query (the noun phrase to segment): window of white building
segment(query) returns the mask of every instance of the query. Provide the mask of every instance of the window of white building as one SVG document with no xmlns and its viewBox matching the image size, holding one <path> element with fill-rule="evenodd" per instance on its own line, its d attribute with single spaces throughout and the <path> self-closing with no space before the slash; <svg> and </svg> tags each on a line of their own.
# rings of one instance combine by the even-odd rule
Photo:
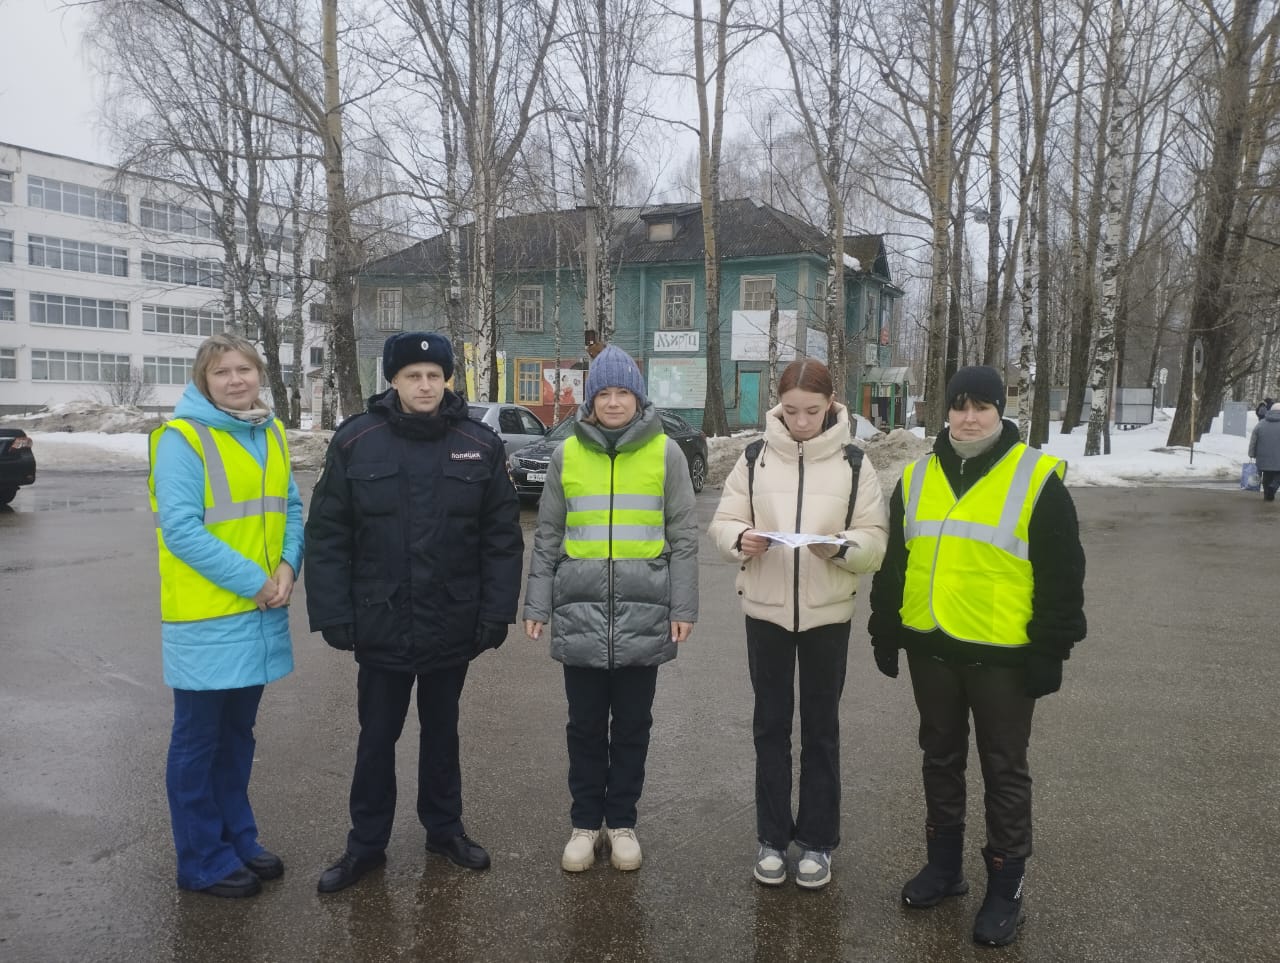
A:
<svg viewBox="0 0 1280 963">
<path fill-rule="evenodd" d="M 31 353 L 32 381 L 58 381 L 91 383 L 128 381 L 130 362 L 129 355 L 105 353 L 33 349 Z"/>
<path fill-rule="evenodd" d="M 190 372 L 193 359 L 177 357 L 151 356 L 143 356 L 143 370 L 144 382 L 148 384 L 173 385 L 185 385 L 190 379 Z"/>
<path fill-rule="evenodd" d="M 214 215 L 210 212 L 184 207 L 180 205 L 143 197 L 140 201 L 139 215 L 141 227 L 213 240 L 218 238 Z"/>
<path fill-rule="evenodd" d="M 28 255 L 30 265 L 64 270 L 124 277 L 128 276 L 128 249 L 33 234 L 28 236 Z"/>
<path fill-rule="evenodd" d="M 143 303 L 142 312 L 144 332 L 170 334 L 200 336 L 204 337 L 223 332 L 224 328 L 222 311 Z"/>
<path fill-rule="evenodd" d="M 27 175 L 29 206 L 127 224 L 128 219 L 126 194 L 31 175 Z"/>
<path fill-rule="evenodd" d="M 0 348 L 0 380 L 16 380 L 17 376 L 16 349 L 11 348 Z"/>
<path fill-rule="evenodd" d="M 9 203 L 13 203 L 13 172 L 0 169 L 0 202 Z"/>
<path fill-rule="evenodd" d="M 12 263 L 14 259 L 13 231 L 9 230 L 0 230 L 0 262 Z"/>
<path fill-rule="evenodd" d="M 15 295 L 13 289 L 0 289 L 0 321 L 14 321 L 16 318 L 16 312 Z"/>
<path fill-rule="evenodd" d="M 144 279 L 169 283 L 210 288 L 221 288 L 223 284 L 223 265 L 219 260 L 207 258 L 191 258 L 148 252 L 143 252 L 141 256 L 142 275 Z"/>
<path fill-rule="evenodd" d="M 61 295 L 38 292 L 31 292 L 29 321 L 34 324 L 41 324 L 124 330 L 129 328 L 128 303 L 123 301 Z"/>
</svg>

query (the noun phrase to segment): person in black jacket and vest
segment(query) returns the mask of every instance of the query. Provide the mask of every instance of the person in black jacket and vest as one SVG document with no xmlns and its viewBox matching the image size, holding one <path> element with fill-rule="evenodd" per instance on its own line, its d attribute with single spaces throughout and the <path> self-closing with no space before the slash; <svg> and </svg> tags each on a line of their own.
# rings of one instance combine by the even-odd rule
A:
<svg viewBox="0 0 1280 963">
<path fill-rule="evenodd" d="M 392 387 L 370 399 L 367 411 L 346 421 L 333 436 L 305 525 L 309 553 L 306 581 L 309 623 L 334 649 L 353 650 L 358 667 L 357 693 L 360 731 L 350 797 L 351 826 L 344 855 L 321 875 L 317 889 L 323 893 L 341 891 L 384 862 L 396 805 L 395 747 L 402 730 L 415 681 L 420 732 L 417 811 L 427 834 L 426 849 L 476 871 L 490 866 L 488 852 L 468 837 L 463 827 L 458 732 L 459 701 L 470 661 L 486 650 L 500 647 L 515 616 L 522 571 L 523 544 L 518 500 L 506 470 L 504 446 L 496 432 L 469 418 L 466 402 L 445 386 L 454 368 L 450 341 L 439 334 L 416 332 L 391 336 L 383 347 L 383 371 Z"/>
<path fill-rule="evenodd" d="M 1027 755 L 1035 700 L 1060 689 L 1064 660 L 1086 633 L 1083 593 L 1085 562 L 1074 504 L 1064 484 L 1065 463 L 1021 444 L 1016 424 L 1002 419 L 1006 389 L 999 373 L 989 366 L 960 368 L 946 386 L 950 426 L 939 435 L 931 455 L 908 466 L 891 499 L 888 549 L 872 587 L 869 629 L 877 665 L 890 678 L 898 676 L 899 649 L 905 648 L 919 714 L 926 810 L 927 865 L 902 888 L 902 899 L 908 907 L 924 908 L 969 890 L 963 872 L 966 763 L 971 715 L 985 788 L 987 890 L 974 924 L 973 939 L 983 945 L 1012 943 L 1025 916 L 1022 905 L 1024 866 L 1032 851 L 1031 784 Z"/>
</svg>

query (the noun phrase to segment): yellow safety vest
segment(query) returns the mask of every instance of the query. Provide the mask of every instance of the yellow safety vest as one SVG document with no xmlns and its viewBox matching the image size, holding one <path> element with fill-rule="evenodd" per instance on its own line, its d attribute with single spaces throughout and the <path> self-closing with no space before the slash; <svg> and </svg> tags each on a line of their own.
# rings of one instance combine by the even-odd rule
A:
<svg viewBox="0 0 1280 963">
<path fill-rule="evenodd" d="M 571 436 L 563 445 L 562 479 L 566 503 L 566 529 L 564 549 L 568 557 L 584 559 L 624 558 L 633 559 L 656 558 L 661 554 L 665 541 L 664 497 L 667 435 L 659 433 L 637 449 L 618 453 L 613 458 Z"/>
<path fill-rule="evenodd" d="M 924 633 L 939 628 L 951 637 L 968 642 L 1002 646 L 1020 646 L 1029 643 L 1026 627 L 1032 613 L 1034 582 L 1028 547 L 1029 520 L 1043 486 L 1051 472 L 1064 479 L 1067 463 L 1017 443 L 977 482 L 957 500 L 935 454 L 908 465 L 903 475 L 905 541 L 909 554 L 900 613 L 904 627 Z"/>
<path fill-rule="evenodd" d="M 170 429 L 180 432 L 204 463 L 204 525 L 211 534 L 263 569 L 264 579 L 273 573 L 281 560 L 286 522 L 290 473 L 288 446 L 277 419 L 266 424 L 266 457 L 264 466 L 231 434 L 194 421 L 175 418 L 150 434 L 151 472 L 148 479 L 151 506 L 156 524 L 161 585 L 161 613 L 163 622 L 187 622 L 212 619 L 254 610 L 257 604 L 210 581 L 171 552 L 164 542 L 156 496 L 154 469 L 158 445 L 163 432 Z"/>
</svg>

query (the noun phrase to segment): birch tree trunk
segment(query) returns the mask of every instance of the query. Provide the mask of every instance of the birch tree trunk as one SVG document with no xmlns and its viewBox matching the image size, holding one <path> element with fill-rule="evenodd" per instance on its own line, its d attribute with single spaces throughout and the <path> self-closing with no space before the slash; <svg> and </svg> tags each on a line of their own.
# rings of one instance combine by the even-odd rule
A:
<svg viewBox="0 0 1280 963">
<path fill-rule="evenodd" d="M 1108 432 L 1110 399 L 1114 370 L 1115 329 L 1119 298 L 1119 272 L 1122 255 L 1123 215 L 1123 191 L 1121 182 L 1124 168 L 1127 79 L 1125 72 L 1126 27 L 1122 0 L 1112 0 L 1107 65 L 1107 82 L 1103 92 L 1110 102 L 1110 121 L 1106 130 L 1106 163 L 1105 168 L 1106 214 L 1102 261 L 1102 294 L 1094 347 L 1094 360 L 1090 376 L 1092 400 L 1084 454 L 1088 456 L 1102 454 L 1104 439 L 1109 454 Z"/>
</svg>

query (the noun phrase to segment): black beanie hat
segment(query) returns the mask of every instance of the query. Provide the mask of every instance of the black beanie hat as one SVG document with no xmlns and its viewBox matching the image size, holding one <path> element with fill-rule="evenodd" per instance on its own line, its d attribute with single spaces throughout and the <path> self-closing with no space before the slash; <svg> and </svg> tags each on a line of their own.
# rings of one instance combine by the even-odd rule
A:
<svg viewBox="0 0 1280 963">
<path fill-rule="evenodd" d="M 442 369 L 445 380 L 451 378 L 453 371 L 454 355 L 450 341 L 442 335 L 430 332 L 406 332 L 389 337 L 383 345 L 383 372 L 387 381 L 391 381 L 399 370 L 409 364 L 428 362 L 438 364 Z"/>
<path fill-rule="evenodd" d="M 947 410 L 954 410 L 956 398 L 962 395 L 970 399 L 994 405 L 1002 417 L 1004 412 L 1006 399 L 1005 387 L 1001 376 L 995 368 L 983 365 L 965 367 L 957 370 L 948 383 L 946 390 Z"/>
</svg>

